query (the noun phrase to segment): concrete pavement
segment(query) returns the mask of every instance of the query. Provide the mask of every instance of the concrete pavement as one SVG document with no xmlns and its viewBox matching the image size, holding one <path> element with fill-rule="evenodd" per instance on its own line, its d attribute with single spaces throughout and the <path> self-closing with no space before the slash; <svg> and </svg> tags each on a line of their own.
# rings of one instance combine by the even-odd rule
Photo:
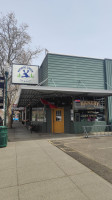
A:
<svg viewBox="0 0 112 200">
<path fill-rule="evenodd" d="M 75 200 L 100 200 L 98 199 L 107 200 L 112 200 L 112 185 L 94 173 L 89 169 L 50 143 L 49 140 L 44 138 L 42 139 L 35 134 L 31 134 L 24 126 L 18 127 L 9 131 L 9 140 L 7 148 L 0 148 L 0 200 Z"/>
</svg>

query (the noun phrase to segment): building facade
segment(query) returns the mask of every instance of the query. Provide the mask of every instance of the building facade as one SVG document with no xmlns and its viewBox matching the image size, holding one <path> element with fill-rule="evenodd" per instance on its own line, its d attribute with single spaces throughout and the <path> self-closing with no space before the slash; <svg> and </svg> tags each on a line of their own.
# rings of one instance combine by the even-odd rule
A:
<svg viewBox="0 0 112 200">
<path fill-rule="evenodd" d="M 100 59 L 80 57 L 75 56 L 63 55 L 48 53 L 39 69 L 39 82 L 41 85 L 39 88 L 38 93 L 35 94 L 37 98 L 35 102 L 28 101 L 28 103 L 32 109 L 32 116 L 30 116 L 30 120 L 34 123 L 40 124 L 41 130 L 42 132 L 63 133 L 75 133 L 75 134 L 83 132 L 83 126 L 88 126 L 101 125 L 101 126 L 112 123 L 112 99 L 111 94 L 107 92 L 112 90 L 112 60 L 106 59 Z M 47 92 L 48 88 L 54 88 L 54 92 L 52 89 L 52 93 Z M 43 94 L 40 88 L 46 88 L 46 92 L 44 90 Z M 29 116 L 28 111 L 26 116 Z M 33 85 L 32 88 L 33 91 Z"/>
</svg>

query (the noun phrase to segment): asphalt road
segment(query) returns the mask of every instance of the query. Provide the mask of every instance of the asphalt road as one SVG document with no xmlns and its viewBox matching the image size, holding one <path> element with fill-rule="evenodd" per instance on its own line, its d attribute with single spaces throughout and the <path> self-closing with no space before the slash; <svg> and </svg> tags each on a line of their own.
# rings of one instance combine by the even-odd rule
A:
<svg viewBox="0 0 112 200">
<path fill-rule="evenodd" d="M 78 161 L 86 166 L 99 175 L 105 179 L 109 182 L 112 183 L 112 136 L 107 136 L 109 137 L 100 137 L 82 138 L 72 138 L 68 139 L 56 140 L 52 141 L 53 144 L 59 148 L 64 151 Z"/>
</svg>

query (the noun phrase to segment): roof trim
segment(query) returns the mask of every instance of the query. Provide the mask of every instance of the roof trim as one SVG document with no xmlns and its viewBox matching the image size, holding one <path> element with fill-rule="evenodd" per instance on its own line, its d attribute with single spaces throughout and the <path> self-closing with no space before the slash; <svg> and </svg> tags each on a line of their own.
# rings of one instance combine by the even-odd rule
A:
<svg viewBox="0 0 112 200">
<path fill-rule="evenodd" d="M 102 60 L 102 61 L 106 59 L 104 58 L 100 58 L 88 57 L 84 56 L 70 55 L 66 54 L 54 53 L 48 52 L 47 55 L 49 54 L 53 55 L 66 56 L 71 57 L 82 58 L 89 59 Z"/>
<path fill-rule="evenodd" d="M 85 93 L 89 93 L 104 94 L 112 94 L 112 90 L 101 90 L 103 89 L 99 90 L 97 89 L 93 89 L 81 88 L 83 89 L 79 88 L 75 88 L 63 87 L 57 87 L 43 86 L 21 86 L 21 90 L 25 89 L 30 90 L 45 91 L 64 92 L 74 92 L 78 93 L 77 92 Z"/>
</svg>

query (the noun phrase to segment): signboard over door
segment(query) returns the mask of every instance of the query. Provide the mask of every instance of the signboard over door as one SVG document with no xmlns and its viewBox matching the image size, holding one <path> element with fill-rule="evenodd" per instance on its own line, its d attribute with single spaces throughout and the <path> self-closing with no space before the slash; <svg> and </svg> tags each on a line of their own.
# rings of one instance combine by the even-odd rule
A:
<svg viewBox="0 0 112 200">
<path fill-rule="evenodd" d="M 22 85 L 24 84 L 37 85 L 39 81 L 38 80 L 38 66 L 30 65 L 32 66 L 28 65 L 18 65 L 14 64 L 13 66 L 12 75 L 12 83 L 17 84 L 22 84 Z"/>
</svg>

